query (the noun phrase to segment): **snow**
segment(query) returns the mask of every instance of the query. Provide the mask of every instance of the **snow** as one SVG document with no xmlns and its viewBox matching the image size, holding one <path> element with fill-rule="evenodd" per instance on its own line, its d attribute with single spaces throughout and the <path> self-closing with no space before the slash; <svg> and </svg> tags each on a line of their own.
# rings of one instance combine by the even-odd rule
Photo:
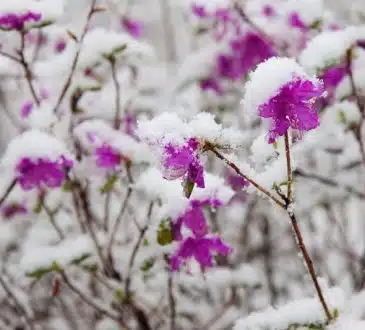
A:
<svg viewBox="0 0 365 330">
<path fill-rule="evenodd" d="M 140 143 L 130 136 L 119 131 L 113 130 L 110 125 L 106 124 L 106 122 L 98 119 L 91 119 L 83 122 L 74 128 L 74 133 L 84 147 L 91 151 L 105 143 L 119 151 L 133 162 L 137 163 L 150 160 L 151 156 L 147 147 L 142 143 Z"/>
<path fill-rule="evenodd" d="M 74 260 L 86 255 L 93 254 L 93 247 L 91 239 L 88 235 L 82 235 L 75 237 L 71 237 L 54 246 L 35 246 L 25 251 L 20 261 L 20 268 L 26 273 L 30 273 L 42 269 L 52 267 L 53 262 L 57 262 L 60 267 L 64 267 L 69 264 Z"/>
<path fill-rule="evenodd" d="M 190 121 L 181 119 L 179 115 L 175 113 L 164 113 L 149 120 L 139 121 L 138 124 L 137 135 L 143 140 L 152 144 L 162 144 L 169 143 L 182 144 L 187 139 L 197 137 L 203 141 L 208 141 L 219 145 L 235 147 L 242 141 L 242 134 L 237 130 L 231 129 L 226 129 L 220 124 L 216 123 L 214 114 L 202 112 L 193 117 Z"/>
<path fill-rule="evenodd" d="M 264 330 L 268 329 L 285 330 L 292 324 L 299 324 L 303 325 L 308 324 L 319 323 L 323 324 L 326 320 L 323 310 L 319 301 L 317 298 L 308 298 L 304 299 L 293 301 L 275 309 L 271 307 L 262 312 L 251 313 L 248 317 L 238 320 L 232 330 Z M 344 294 L 339 288 L 335 288 L 327 292 L 326 297 L 332 309 L 337 308 L 341 309 L 344 307 L 345 299 Z"/>
<path fill-rule="evenodd" d="M 153 51 L 151 47 L 145 43 L 138 41 L 125 33 L 113 31 L 98 27 L 90 30 L 86 35 L 82 47 L 79 60 L 79 67 L 83 69 L 92 66 L 101 61 L 104 57 L 116 54 L 115 52 L 122 47 L 126 47 L 122 53 L 124 57 L 153 57 Z"/>
<path fill-rule="evenodd" d="M 326 31 L 319 34 L 310 40 L 305 48 L 299 56 L 299 61 L 309 73 L 313 74 L 329 66 L 340 62 L 345 55 L 347 50 L 353 45 L 356 40 L 360 38 L 363 32 L 363 28 L 355 27 L 349 27 L 345 29 L 337 31 Z"/>
<path fill-rule="evenodd" d="M 5 153 L 1 161 L 2 166 L 14 169 L 20 159 L 27 157 L 36 159 L 39 158 L 46 158 L 52 161 L 56 161 L 62 155 L 72 160 L 72 157 L 69 153 L 64 143 L 51 135 L 37 130 L 29 130 L 15 137 L 8 145 Z"/>
<path fill-rule="evenodd" d="M 53 20 L 58 18 L 63 15 L 64 5 L 64 0 L 52 0 L 52 3 L 48 0 L 1 0 L 0 5 L 0 14 L 16 13 L 21 14 L 29 10 L 36 13 L 41 13 L 41 21 L 49 20 Z"/>
<path fill-rule="evenodd" d="M 302 77 L 308 79 L 310 79 L 303 69 L 294 59 L 273 57 L 258 65 L 256 69 L 250 74 L 249 79 L 245 86 L 244 98 L 242 102 L 243 106 L 243 111 L 251 113 L 256 113 L 259 106 L 267 102 L 271 98 L 277 94 L 281 86 L 291 81 L 295 77 Z M 312 81 L 316 81 L 313 77 Z"/>
</svg>

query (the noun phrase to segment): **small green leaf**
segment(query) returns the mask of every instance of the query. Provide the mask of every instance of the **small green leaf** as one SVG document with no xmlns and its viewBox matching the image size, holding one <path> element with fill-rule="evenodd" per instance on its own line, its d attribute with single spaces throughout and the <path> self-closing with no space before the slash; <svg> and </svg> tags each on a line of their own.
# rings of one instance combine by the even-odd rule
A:
<svg viewBox="0 0 365 330">
<path fill-rule="evenodd" d="M 346 124 L 347 121 L 346 118 L 345 112 L 342 110 L 341 109 L 338 113 L 338 119 L 340 123 L 345 124 Z"/>
<path fill-rule="evenodd" d="M 33 211 L 34 213 L 39 214 L 41 213 L 42 209 L 43 202 L 41 198 L 40 197 L 37 201 L 37 204 L 34 206 Z"/>
<path fill-rule="evenodd" d="M 62 190 L 65 192 L 71 192 L 73 189 L 74 185 L 72 181 L 70 180 L 65 180 L 64 185 L 63 183 Z"/>
<path fill-rule="evenodd" d="M 147 259 L 146 259 L 143 263 L 140 268 L 142 272 L 148 272 L 153 266 L 156 260 L 155 258 L 149 258 Z"/>
<path fill-rule="evenodd" d="M 189 180 L 185 180 L 184 185 L 184 194 L 186 198 L 190 198 L 191 195 L 194 188 L 195 184 L 194 182 L 190 182 Z"/>
<path fill-rule="evenodd" d="M 61 272 L 62 270 L 62 269 L 56 261 L 53 261 L 52 264 L 52 269 L 57 272 Z"/>
<path fill-rule="evenodd" d="M 158 244 L 163 246 L 166 245 L 170 244 L 173 240 L 173 235 L 171 227 L 171 218 L 167 218 L 169 219 L 165 219 L 160 222 L 158 231 L 157 232 L 157 240 Z"/>
<path fill-rule="evenodd" d="M 148 246 L 149 244 L 149 242 L 147 238 L 144 239 L 142 244 L 144 245 L 142 246 Z"/>
<path fill-rule="evenodd" d="M 112 175 L 114 176 L 109 177 L 107 181 L 100 189 L 101 194 L 104 194 L 108 192 L 112 189 L 114 185 L 117 181 L 118 180 L 118 176 L 116 175 Z"/>
<path fill-rule="evenodd" d="M 91 254 L 87 253 L 86 253 L 81 256 L 72 260 L 71 260 L 70 264 L 77 265 L 81 264 L 82 262 L 91 256 Z"/>
<path fill-rule="evenodd" d="M 126 297 L 126 296 L 123 290 L 119 289 L 116 289 L 114 293 L 114 296 L 117 301 L 122 302 L 123 302 Z"/>
<path fill-rule="evenodd" d="M 28 277 L 33 278 L 38 280 L 42 278 L 45 275 L 52 272 L 53 270 L 52 266 L 47 268 L 39 268 L 33 271 L 29 272 L 28 271 L 25 275 Z"/>
<path fill-rule="evenodd" d="M 317 20 L 313 22 L 310 26 L 311 29 L 316 29 L 316 30 L 320 28 L 322 24 L 322 21 L 321 20 Z"/>
</svg>

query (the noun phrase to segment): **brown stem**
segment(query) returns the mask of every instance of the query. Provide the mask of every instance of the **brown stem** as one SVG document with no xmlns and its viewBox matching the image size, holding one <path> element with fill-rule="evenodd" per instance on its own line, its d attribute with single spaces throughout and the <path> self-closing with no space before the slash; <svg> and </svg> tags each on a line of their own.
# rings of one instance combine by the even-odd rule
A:
<svg viewBox="0 0 365 330">
<path fill-rule="evenodd" d="M 291 164 L 290 145 L 288 131 L 285 134 L 284 138 L 285 144 L 286 163 L 287 165 L 287 197 L 288 201 L 292 202 L 292 168 Z"/>
<path fill-rule="evenodd" d="M 21 30 L 21 48 L 19 52 L 20 59 L 20 63 L 22 66 L 24 70 L 26 80 L 30 91 L 34 100 L 38 107 L 40 105 L 40 101 L 38 97 L 32 82 L 33 76 L 29 65 L 25 58 L 24 54 L 25 46 L 25 32 Z"/>
<path fill-rule="evenodd" d="M 319 284 L 313 264 L 307 249 L 304 242 L 300 229 L 295 216 L 293 212 L 288 212 L 289 218 L 290 218 L 293 230 L 297 239 L 298 245 L 304 258 L 306 264 L 312 280 L 314 284 L 316 291 L 325 313 L 328 321 L 330 321 L 332 318 L 329 308 L 326 302 L 321 288 Z"/>
<path fill-rule="evenodd" d="M 76 70 L 76 69 L 80 55 L 83 42 L 87 32 L 89 22 L 90 22 L 92 16 L 95 12 L 94 9 L 96 1 L 97 0 L 92 0 L 91 2 L 91 6 L 87 16 L 86 23 L 83 30 L 80 38 L 78 42 L 78 49 L 73 60 L 69 74 L 64 84 L 53 111 L 55 113 L 57 113 L 58 109 L 60 106 L 68 90 L 71 86 L 72 79 Z"/>
<path fill-rule="evenodd" d="M 1 195 L 0 202 L 0 208 L 2 205 L 8 197 L 14 188 L 17 182 L 17 179 L 13 179 L 13 180 L 9 185 L 2 196 Z"/>
<path fill-rule="evenodd" d="M 176 328 L 176 302 L 175 297 L 173 293 L 173 274 L 171 270 L 169 268 L 168 273 L 168 295 L 169 299 L 170 315 L 170 330 L 175 330 Z"/>
<path fill-rule="evenodd" d="M 72 291 L 79 296 L 81 300 L 82 300 L 91 307 L 93 308 L 102 314 L 114 320 L 127 329 L 127 328 L 121 318 L 116 315 L 113 314 L 113 313 L 102 306 L 101 306 L 92 300 L 94 299 L 88 297 L 78 288 L 70 281 L 68 277 L 64 271 L 60 271 L 60 273 L 64 282 L 69 288 Z"/>
<path fill-rule="evenodd" d="M 276 203 L 280 208 L 285 209 L 286 209 L 286 205 L 267 190 L 252 179 L 247 176 L 241 172 L 241 171 L 235 164 L 228 160 L 225 156 L 215 149 L 215 147 L 209 144 L 208 149 L 208 150 L 212 151 L 218 158 L 222 160 L 230 167 L 240 176 L 242 177 L 250 183 L 257 189 L 264 194 L 270 199 Z"/>
<path fill-rule="evenodd" d="M 65 236 L 61 229 L 58 225 L 55 218 L 54 211 L 51 210 L 46 204 L 44 200 L 44 198 L 42 198 L 41 201 L 42 206 L 44 209 L 52 225 L 56 231 L 58 235 L 61 240 L 65 239 Z"/>
<path fill-rule="evenodd" d="M 113 127 L 118 130 L 120 128 L 121 122 L 121 115 L 120 94 L 120 85 L 117 74 L 116 65 L 116 61 L 114 57 L 111 57 L 110 60 L 112 76 L 112 78 L 115 90 L 115 115 L 114 120 Z"/>
</svg>

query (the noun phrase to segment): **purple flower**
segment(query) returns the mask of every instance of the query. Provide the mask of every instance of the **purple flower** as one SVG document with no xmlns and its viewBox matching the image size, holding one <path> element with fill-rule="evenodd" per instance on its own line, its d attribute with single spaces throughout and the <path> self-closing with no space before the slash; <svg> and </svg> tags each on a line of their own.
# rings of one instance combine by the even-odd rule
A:
<svg viewBox="0 0 365 330">
<path fill-rule="evenodd" d="M 199 85 L 202 91 L 211 90 L 215 92 L 215 93 L 219 95 L 222 94 L 222 88 L 217 78 L 206 78 L 201 80 L 200 79 Z"/>
<path fill-rule="evenodd" d="M 228 170 L 227 173 L 226 180 L 228 184 L 233 190 L 237 191 L 241 190 L 249 185 L 249 183 L 246 179 L 241 176 L 238 175 L 230 170 Z"/>
<path fill-rule="evenodd" d="M 242 78 L 258 64 L 263 61 L 275 55 L 275 53 L 273 49 L 262 37 L 255 33 L 249 32 L 244 37 L 231 41 L 231 49 L 232 53 L 229 55 L 219 55 L 217 59 L 217 70 L 219 76 L 233 80 L 237 80 Z"/>
<path fill-rule="evenodd" d="M 326 89 L 331 89 L 336 88 L 348 72 L 347 66 L 343 65 L 338 65 L 326 69 L 322 74 L 320 77 L 323 81 L 324 85 Z"/>
<path fill-rule="evenodd" d="M 294 12 L 290 14 L 289 18 L 289 22 L 290 26 L 295 28 L 299 29 L 304 32 L 308 30 L 308 26 L 302 21 L 298 13 Z"/>
<path fill-rule="evenodd" d="M 202 18 L 206 18 L 208 15 L 204 6 L 195 4 L 192 4 L 192 11 L 197 17 Z"/>
<path fill-rule="evenodd" d="M 2 208 L 1 213 L 2 211 L 2 216 L 6 219 L 11 219 L 17 215 L 22 215 L 27 214 L 27 209 L 24 205 L 17 203 L 9 203 Z"/>
<path fill-rule="evenodd" d="M 266 118 L 272 118 L 272 125 L 269 132 L 269 143 L 273 143 L 277 136 L 283 136 L 290 127 L 302 131 L 307 131 L 316 128 L 319 124 L 318 114 L 314 106 L 314 103 L 317 98 L 322 96 L 324 92 L 324 85 L 320 82 L 314 82 L 301 77 L 297 77 L 282 86 L 276 95 L 271 98 L 265 103 L 259 106 L 259 116 Z"/>
<path fill-rule="evenodd" d="M 186 264 L 189 259 L 194 258 L 200 265 L 203 270 L 214 265 L 213 260 L 213 252 L 226 256 L 231 252 L 231 248 L 222 241 L 220 237 L 216 236 L 212 237 L 189 237 L 182 241 L 178 249 L 172 256 L 170 260 L 170 264 L 172 271 L 178 271 L 182 264 Z"/>
<path fill-rule="evenodd" d="M 62 38 L 58 40 L 57 41 L 55 45 L 55 52 L 57 53 L 61 53 L 65 50 L 66 46 L 67 45 L 66 40 L 65 40 Z"/>
<path fill-rule="evenodd" d="M 95 152 L 96 158 L 96 162 L 97 166 L 101 168 L 105 168 L 114 169 L 122 163 L 123 157 L 120 153 L 120 152 L 114 149 L 109 145 L 107 144 L 103 144 L 103 145 L 97 148 L 96 148 Z"/>
<path fill-rule="evenodd" d="M 124 120 L 124 129 L 125 133 L 131 136 L 134 136 L 134 127 L 136 124 L 136 120 L 135 116 L 133 116 L 130 112 L 126 111 L 125 113 Z"/>
<path fill-rule="evenodd" d="M 33 109 L 33 102 L 29 101 L 27 102 L 26 102 L 22 105 L 21 112 L 21 117 L 24 118 L 28 117 L 32 111 Z"/>
<path fill-rule="evenodd" d="M 23 29 L 26 22 L 33 21 L 37 22 L 41 19 L 41 15 L 40 13 L 36 13 L 29 11 L 25 12 L 27 13 L 22 14 L 8 13 L 0 16 L 0 28 L 6 29 L 9 30 L 21 30 Z"/>
<path fill-rule="evenodd" d="M 200 162 L 198 153 L 199 149 L 199 143 L 196 139 L 192 139 L 188 140 L 186 144 L 182 146 L 176 146 L 172 144 L 167 144 L 165 147 L 165 152 L 163 164 L 164 170 L 164 178 L 169 180 L 173 180 L 181 177 L 185 177 L 189 182 L 194 183 L 201 188 L 205 188 L 204 177 L 204 171 L 203 167 Z"/>
<path fill-rule="evenodd" d="M 266 17 L 271 17 L 275 15 L 276 14 L 273 6 L 272 6 L 268 4 L 263 7 L 262 12 Z"/>
<path fill-rule="evenodd" d="M 62 156 L 58 161 L 51 161 L 45 158 L 39 158 L 35 160 L 28 158 L 29 157 L 22 158 L 18 164 L 16 169 L 18 173 L 18 181 L 23 190 L 27 191 L 36 188 L 42 188 L 46 187 L 53 188 L 60 187 L 62 184 L 66 176 L 66 172 L 73 166 L 73 162 L 69 160 Z"/>
<path fill-rule="evenodd" d="M 140 37 L 142 35 L 143 29 L 143 24 L 140 22 L 136 20 L 126 17 L 124 17 L 121 22 L 121 23 L 130 35 L 136 38 Z"/>
</svg>

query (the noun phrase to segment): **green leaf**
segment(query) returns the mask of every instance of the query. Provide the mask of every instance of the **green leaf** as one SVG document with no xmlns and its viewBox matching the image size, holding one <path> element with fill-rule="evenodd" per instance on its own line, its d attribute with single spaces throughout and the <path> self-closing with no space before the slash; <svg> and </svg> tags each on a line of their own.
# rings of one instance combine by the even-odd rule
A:
<svg viewBox="0 0 365 330">
<path fill-rule="evenodd" d="M 345 124 L 346 124 L 347 121 L 346 118 L 345 112 L 342 110 L 341 109 L 338 113 L 338 119 L 340 123 Z"/>
<path fill-rule="evenodd" d="M 195 183 L 188 181 L 190 180 L 185 180 L 184 185 L 184 194 L 186 198 L 190 198 L 191 195 L 195 185 Z"/>
<path fill-rule="evenodd" d="M 74 185 L 72 181 L 70 180 L 66 180 L 63 185 L 62 188 L 63 191 L 66 192 L 71 192 L 73 189 Z"/>
<path fill-rule="evenodd" d="M 310 26 L 311 29 L 316 29 L 316 30 L 320 28 L 322 24 L 322 21 L 321 20 L 317 20 L 313 22 Z"/>
<path fill-rule="evenodd" d="M 149 241 L 146 237 L 143 241 L 142 245 L 144 246 L 148 246 L 149 245 Z"/>
<path fill-rule="evenodd" d="M 119 289 L 116 289 L 114 293 L 114 296 L 117 301 L 122 302 L 125 300 L 126 296 L 123 290 Z"/>
<path fill-rule="evenodd" d="M 149 258 L 144 261 L 140 268 L 142 272 L 147 272 L 154 266 L 156 259 L 152 257 L 153 258 Z"/>
<path fill-rule="evenodd" d="M 37 201 L 37 204 L 34 206 L 33 211 L 34 213 L 39 214 L 41 213 L 42 209 L 43 202 L 41 198 L 40 197 Z"/>
<path fill-rule="evenodd" d="M 157 240 L 158 244 L 163 246 L 172 243 L 173 239 L 173 235 L 171 225 L 171 218 L 167 218 L 169 219 L 165 219 L 160 222 L 158 231 L 157 232 Z"/>
<path fill-rule="evenodd" d="M 100 189 L 101 194 L 104 194 L 108 192 L 112 189 L 114 185 L 117 181 L 118 180 L 118 176 L 116 175 L 112 175 L 114 176 L 109 177 L 107 181 Z"/>
<path fill-rule="evenodd" d="M 87 253 L 83 254 L 83 255 L 72 260 L 71 260 L 70 264 L 77 265 L 81 264 L 82 262 L 91 256 L 91 254 Z"/>
<path fill-rule="evenodd" d="M 25 276 L 39 280 L 40 279 L 45 275 L 52 272 L 53 271 L 53 267 L 47 267 L 49 268 L 44 267 L 46 268 L 39 268 L 35 270 L 30 272 L 26 272 Z"/>
</svg>

